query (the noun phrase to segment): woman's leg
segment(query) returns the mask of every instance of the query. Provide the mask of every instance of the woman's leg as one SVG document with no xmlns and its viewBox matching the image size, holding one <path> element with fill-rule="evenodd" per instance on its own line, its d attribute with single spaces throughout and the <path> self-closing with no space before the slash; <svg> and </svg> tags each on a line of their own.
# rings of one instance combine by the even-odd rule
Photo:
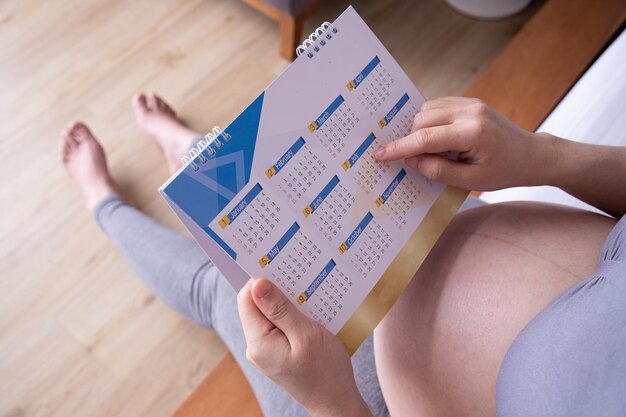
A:
<svg viewBox="0 0 626 417">
<path fill-rule="evenodd" d="M 86 204 L 103 230 L 116 244 L 152 291 L 165 302 L 190 320 L 205 326 L 210 326 L 210 299 L 204 296 L 212 293 L 210 286 L 213 280 L 201 278 L 209 273 L 218 274 L 204 253 L 193 241 L 162 226 L 139 211 L 119 196 L 118 188 L 109 171 L 103 149 L 86 125 L 74 121 L 62 134 L 60 157 L 68 172 L 84 195 Z M 138 123 L 162 147 L 171 170 L 176 170 L 180 165 L 180 158 L 198 134 L 180 123 L 172 109 L 159 96 L 138 94 L 132 101 Z"/>
<path fill-rule="evenodd" d="M 195 242 L 161 225 L 141 212 L 117 195 L 113 194 L 107 197 L 94 208 L 94 217 L 102 229 L 115 244 L 151 291 L 160 299 L 189 320 L 206 327 L 212 327 L 212 306 L 219 274 L 205 254 Z"/>
<path fill-rule="evenodd" d="M 496 383 L 501 363 L 510 345 L 525 325 L 559 294 L 595 271 L 600 250 L 615 221 L 602 216 L 558 206 L 527 203 L 510 203 L 473 209 L 456 217 L 437 244 L 398 302 L 375 332 L 375 350 L 380 383 L 391 414 L 395 416 L 495 416 Z"/>
</svg>

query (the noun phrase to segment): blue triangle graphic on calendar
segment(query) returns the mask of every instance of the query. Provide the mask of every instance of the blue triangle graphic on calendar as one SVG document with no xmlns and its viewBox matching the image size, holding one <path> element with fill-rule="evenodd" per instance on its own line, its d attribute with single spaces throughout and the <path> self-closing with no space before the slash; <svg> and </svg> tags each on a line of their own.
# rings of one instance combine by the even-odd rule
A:
<svg viewBox="0 0 626 417">
<path fill-rule="evenodd" d="M 246 184 L 244 154 L 243 150 L 209 159 L 205 164 L 201 165 L 201 171 L 202 175 L 194 178 L 207 187 L 220 195 L 230 201 Z"/>
<path fill-rule="evenodd" d="M 228 136 L 219 136 L 222 146 L 212 145 L 215 155 L 211 156 L 207 150 L 202 153 L 203 157 L 197 157 L 194 161 L 199 170 L 197 172 L 190 166 L 182 170 L 181 174 L 164 187 L 164 192 L 195 222 L 203 227 L 210 223 L 236 196 L 250 181 L 265 93 L 261 93 L 236 119 L 223 130 Z"/>
<path fill-rule="evenodd" d="M 207 159 L 204 163 L 199 164 L 201 175 L 192 176 L 192 178 L 217 194 L 218 198 L 218 211 L 231 201 L 236 195 L 249 181 L 254 155 L 263 104 L 264 94 L 262 93 L 224 130 L 232 137 L 222 148 L 216 149 L 216 155 Z"/>
</svg>

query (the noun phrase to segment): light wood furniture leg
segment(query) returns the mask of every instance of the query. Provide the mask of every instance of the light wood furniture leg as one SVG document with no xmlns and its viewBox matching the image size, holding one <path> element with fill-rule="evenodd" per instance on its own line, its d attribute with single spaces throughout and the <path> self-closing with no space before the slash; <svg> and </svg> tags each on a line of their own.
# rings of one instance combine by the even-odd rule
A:
<svg viewBox="0 0 626 417">
<path fill-rule="evenodd" d="M 246 4 L 279 23 L 280 40 L 279 45 L 280 56 L 290 61 L 294 60 L 296 56 L 296 49 L 302 39 L 302 28 L 304 20 L 322 4 L 324 0 L 315 0 L 295 17 L 261 0 L 241 0 Z"/>
<path fill-rule="evenodd" d="M 304 20 L 304 18 L 300 16 L 293 16 L 283 13 L 279 17 L 280 43 L 280 55 L 284 58 L 291 61 L 296 58 L 296 49 L 300 43 L 302 35 L 302 27 Z"/>
</svg>

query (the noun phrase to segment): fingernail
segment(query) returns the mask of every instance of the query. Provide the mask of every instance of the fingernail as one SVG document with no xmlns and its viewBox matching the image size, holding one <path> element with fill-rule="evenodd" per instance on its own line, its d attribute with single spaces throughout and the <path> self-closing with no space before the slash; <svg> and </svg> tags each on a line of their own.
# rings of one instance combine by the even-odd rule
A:
<svg viewBox="0 0 626 417">
<path fill-rule="evenodd" d="M 375 157 L 379 159 L 383 157 L 385 153 L 385 149 L 384 147 L 380 147 L 375 153 Z"/>
<path fill-rule="evenodd" d="M 272 284 L 267 280 L 262 280 L 255 286 L 254 291 L 256 296 L 260 298 L 264 298 L 268 296 L 271 292 L 273 288 Z"/>
</svg>

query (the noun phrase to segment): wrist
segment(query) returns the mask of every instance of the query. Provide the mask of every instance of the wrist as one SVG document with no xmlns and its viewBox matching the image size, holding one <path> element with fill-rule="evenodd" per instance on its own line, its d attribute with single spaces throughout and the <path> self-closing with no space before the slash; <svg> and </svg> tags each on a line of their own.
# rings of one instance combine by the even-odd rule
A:
<svg viewBox="0 0 626 417">
<path fill-rule="evenodd" d="M 532 133 L 530 140 L 531 144 L 531 159 L 532 163 L 526 169 L 527 175 L 523 185 L 528 186 L 535 186 L 550 185 L 560 187 L 565 174 L 566 168 L 565 163 L 568 159 L 565 155 L 568 141 L 544 132 Z"/>
<path fill-rule="evenodd" d="M 348 395 L 336 401 L 328 401 L 324 400 L 313 406 L 305 407 L 312 417 L 334 417 L 338 416 L 347 417 L 364 417 L 371 416 L 371 412 L 357 389 L 352 395 Z"/>
</svg>

